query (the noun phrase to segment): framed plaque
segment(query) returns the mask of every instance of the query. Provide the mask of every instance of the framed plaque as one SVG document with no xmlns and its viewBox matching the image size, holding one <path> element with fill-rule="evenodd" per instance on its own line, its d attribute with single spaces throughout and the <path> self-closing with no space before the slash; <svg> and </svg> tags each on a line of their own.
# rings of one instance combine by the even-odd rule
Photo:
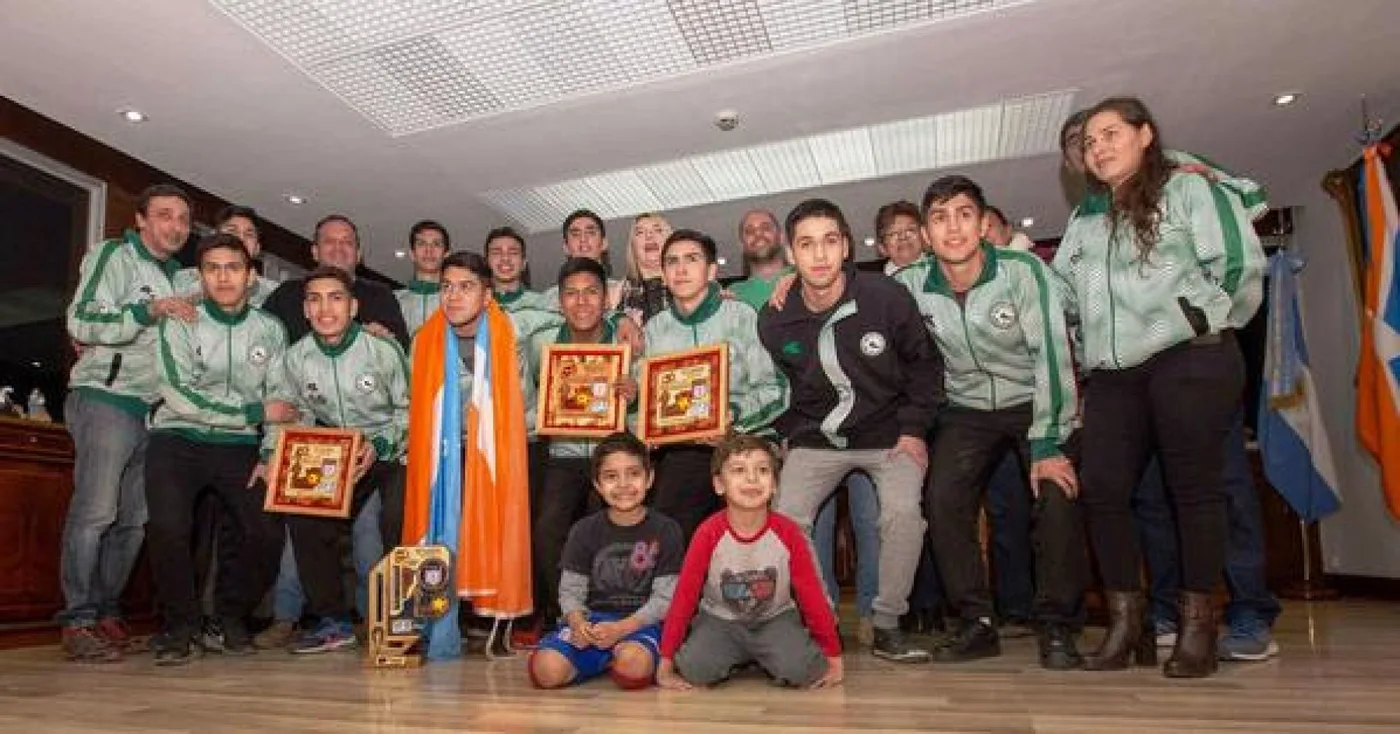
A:
<svg viewBox="0 0 1400 734">
<path fill-rule="evenodd" d="M 616 395 L 614 384 L 628 374 L 630 351 L 627 345 L 593 344 L 551 344 L 544 348 L 541 361 L 536 432 L 545 436 L 603 437 L 625 428 L 627 405 Z"/>
<path fill-rule="evenodd" d="M 642 361 L 639 383 L 640 409 L 638 422 L 639 436 L 646 443 L 661 444 L 704 440 L 722 436 L 727 429 L 729 421 L 728 387 L 729 383 L 729 344 L 723 343 L 704 347 L 649 357 Z"/>
<path fill-rule="evenodd" d="M 427 621 L 445 616 L 451 609 L 451 556 L 447 546 L 403 546 L 395 548 L 376 564 L 369 576 L 366 626 L 369 651 L 366 663 L 369 667 L 384 668 L 417 667 L 422 663 L 422 639 Z"/>
<path fill-rule="evenodd" d="M 353 497 L 353 471 L 362 443 L 361 432 L 351 429 L 337 429 L 292 425 L 281 430 L 268 471 L 268 487 L 264 505 L 264 511 L 342 518 L 349 518 Z"/>
</svg>

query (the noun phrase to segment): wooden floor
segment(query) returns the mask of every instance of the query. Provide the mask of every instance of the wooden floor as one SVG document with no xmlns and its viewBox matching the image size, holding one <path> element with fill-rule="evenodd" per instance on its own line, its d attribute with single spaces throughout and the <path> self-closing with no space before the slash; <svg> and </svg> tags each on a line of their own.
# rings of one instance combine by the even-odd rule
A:
<svg viewBox="0 0 1400 734">
<path fill-rule="evenodd" d="M 1001 659 L 954 667 L 900 666 L 878 661 L 865 652 L 847 655 L 847 684 L 834 690 L 811 692 L 774 689 L 757 677 L 744 677 L 712 690 L 680 694 L 653 690 L 623 694 L 605 680 L 546 695 L 531 689 L 520 660 L 489 663 L 477 657 L 411 671 L 365 671 L 349 652 L 301 659 L 275 652 L 242 659 L 207 657 L 183 669 L 157 669 L 146 655 L 112 666 L 83 666 L 63 662 L 54 646 L 0 652 L 0 730 L 32 732 L 142 731 L 229 732 L 489 731 L 510 732 L 680 732 L 879 731 L 1105 732 L 1210 731 L 1305 732 L 1400 732 L 1400 606 L 1375 601 L 1288 605 L 1277 634 L 1283 656 L 1266 664 L 1232 664 L 1205 681 L 1168 681 L 1156 669 L 1119 673 L 1048 673 L 1036 667 L 1032 639 L 1007 640 Z M 1102 630 L 1090 629 L 1087 642 L 1096 641 Z"/>
</svg>

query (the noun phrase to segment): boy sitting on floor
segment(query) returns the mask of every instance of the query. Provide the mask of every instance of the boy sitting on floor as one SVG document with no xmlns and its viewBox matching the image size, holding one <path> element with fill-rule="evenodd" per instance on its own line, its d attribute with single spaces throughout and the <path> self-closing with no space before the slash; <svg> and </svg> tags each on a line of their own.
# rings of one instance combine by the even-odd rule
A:
<svg viewBox="0 0 1400 734">
<path fill-rule="evenodd" d="M 674 600 L 664 625 L 657 681 L 665 689 L 686 690 L 695 685 L 712 685 L 727 679 L 734 670 L 755 661 L 779 685 L 819 688 L 840 684 L 844 675 L 840 643 L 832 607 L 827 599 L 809 542 L 795 522 L 768 509 L 776 488 L 779 461 L 772 446 L 764 439 L 747 435 L 729 435 L 716 447 L 711 466 L 713 486 L 727 507 L 700 524 L 686 554 Z"/>
<path fill-rule="evenodd" d="M 604 439 L 593 451 L 592 472 L 595 488 L 608 507 L 573 524 L 562 553 L 559 599 L 564 625 L 542 639 L 529 661 L 529 675 L 538 688 L 557 688 L 608 673 L 623 690 L 650 687 L 659 654 L 660 624 L 671 602 L 684 549 L 679 525 L 642 504 L 654 477 L 646 446 L 629 433 L 619 432 Z"/>
</svg>

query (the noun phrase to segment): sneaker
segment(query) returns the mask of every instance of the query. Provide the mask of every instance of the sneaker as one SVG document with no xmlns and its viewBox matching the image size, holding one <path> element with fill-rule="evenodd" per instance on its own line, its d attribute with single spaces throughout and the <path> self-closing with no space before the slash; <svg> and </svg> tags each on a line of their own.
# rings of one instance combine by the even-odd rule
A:
<svg viewBox="0 0 1400 734">
<path fill-rule="evenodd" d="M 126 623 L 118 617 L 108 616 L 98 620 L 94 628 L 95 633 L 104 640 L 111 647 L 122 652 L 130 651 L 133 641 Z"/>
<path fill-rule="evenodd" d="M 1072 630 L 1061 624 L 1050 623 L 1045 625 L 1039 635 L 1039 654 L 1041 666 L 1049 670 L 1071 670 L 1081 668 L 1083 659 L 1076 646 L 1076 635 Z"/>
<path fill-rule="evenodd" d="M 863 616 L 859 619 L 857 631 L 857 640 L 860 645 L 866 647 L 872 647 L 875 635 L 873 622 L 873 618 L 869 616 Z"/>
<path fill-rule="evenodd" d="M 349 623 L 327 618 L 322 620 L 315 629 L 304 633 L 290 646 L 289 652 L 296 654 L 314 654 L 355 647 L 357 643 L 352 627 Z"/>
<path fill-rule="evenodd" d="M 940 642 L 933 651 L 933 659 L 938 662 L 950 663 L 963 662 L 999 656 L 1001 652 L 999 635 L 988 619 L 964 620 L 957 632 Z"/>
<path fill-rule="evenodd" d="M 246 656 L 255 654 L 256 650 L 253 639 L 248 632 L 241 620 L 229 619 L 223 622 L 221 626 L 221 634 L 219 639 L 222 653 L 228 656 Z"/>
<path fill-rule="evenodd" d="M 154 651 L 154 661 L 157 666 L 165 667 L 186 665 L 193 661 L 200 649 L 189 634 L 179 634 L 177 635 L 167 635 L 157 642 Z"/>
<path fill-rule="evenodd" d="M 1273 639 L 1270 630 L 1266 627 L 1256 631 L 1240 630 L 1232 629 L 1218 641 L 1218 659 L 1224 661 L 1261 662 L 1279 655 L 1279 647 Z"/>
<path fill-rule="evenodd" d="M 210 616 L 203 619 L 200 632 L 198 638 L 198 642 L 205 652 L 218 653 L 224 653 L 224 641 L 225 633 L 223 627 L 217 618 Z"/>
<path fill-rule="evenodd" d="M 276 620 L 268 627 L 253 637 L 253 644 L 259 649 L 269 650 L 285 648 L 292 642 L 296 635 L 296 624 L 292 621 Z"/>
<path fill-rule="evenodd" d="M 1158 648 L 1174 648 L 1177 640 L 1177 629 L 1175 624 L 1171 622 L 1158 622 L 1154 624 L 1155 638 L 1155 643 Z"/>
<path fill-rule="evenodd" d="M 903 632 L 896 628 L 886 629 L 878 628 L 873 628 L 872 654 L 878 657 L 898 663 L 927 663 L 931 659 L 928 651 L 910 646 Z"/>
<path fill-rule="evenodd" d="M 101 663 L 120 662 L 123 657 L 122 651 L 110 645 L 106 639 L 97 633 L 93 627 L 80 626 L 82 627 L 66 626 L 62 629 L 62 648 L 68 660 L 76 662 Z"/>
</svg>

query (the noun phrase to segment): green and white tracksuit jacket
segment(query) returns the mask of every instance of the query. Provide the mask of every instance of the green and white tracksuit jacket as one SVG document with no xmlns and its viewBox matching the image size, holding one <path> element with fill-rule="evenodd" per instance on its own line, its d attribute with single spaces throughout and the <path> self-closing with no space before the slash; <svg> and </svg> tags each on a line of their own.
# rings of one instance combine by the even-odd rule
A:
<svg viewBox="0 0 1400 734">
<path fill-rule="evenodd" d="M 439 282 L 423 281 L 413 278 L 404 288 L 393 291 L 399 305 L 410 335 L 414 334 L 422 325 L 440 306 L 440 286 Z"/>
<path fill-rule="evenodd" d="M 177 319 L 166 319 L 159 325 L 159 393 L 161 401 L 152 421 L 152 431 L 167 431 L 196 442 L 258 445 L 260 424 L 264 421 L 263 407 L 272 377 L 284 369 L 283 362 L 288 347 L 286 332 L 279 319 L 249 305 L 236 313 L 228 313 L 206 300 L 198 308 L 198 318 L 193 324 Z"/>
<path fill-rule="evenodd" d="M 379 461 L 397 461 L 403 457 L 406 447 L 409 393 L 408 364 L 404 352 L 396 341 L 379 337 L 365 331 L 354 322 L 338 344 L 326 344 L 314 331 L 289 347 L 282 370 L 268 398 L 291 401 L 301 412 L 301 422 L 305 424 L 319 423 L 331 427 L 357 429 L 373 444 Z M 279 432 L 274 424 L 269 424 L 263 447 L 265 457 L 271 454 Z"/>
<path fill-rule="evenodd" d="M 1203 174 L 1178 171 L 1171 175 L 1161 195 L 1158 243 L 1144 260 L 1140 257 L 1131 224 L 1125 221 L 1112 231 L 1107 197 L 1089 197 L 1073 213 L 1052 265 L 1065 291 L 1064 303 L 1072 321 L 1077 319 L 1081 333 L 1083 369 L 1127 369 L 1141 364 L 1165 349 L 1196 337 L 1246 325 L 1262 301 L 1262 279 L 1266 260 L 1242 198 Z"/>
<path fill-rule="evenodd" d="M 84 396 L 110 403 L 133 415 L 144 417 L 157 396 L 156 355 L 156 321 L 149 312 L 149 304 L 154 300 L 176 295 L 170 277 L 180 266 L 174 259 L 158 260 L 145 246 L 135 231 L 127 230 L 122 238 L 107 240 L 90 249 L 83 257 L 77 289 L 67 309 L 66 324 L 69 335 L 85 347 L 71 370 L 69 386 Z"/>
<path fill-rule="evenodd" d="M 565 459 L 589 459 L 599 440 L 568 437 L 546 437 L 549 443 L 548 449 L 550 457 Z M 530 351 L 538 357 L 548 344 L 571 344 L 576 342 L 566 323 L 552 332 L 544 331 L 536 333 Z M 605 320 L 602 325 L 603 331 L 600 339 L 600 343 L 611 344 L 617 343 L 613 324 Z"/>
<path fill-rule="evenodd" d="M 1060 455 L 1060 446 L 1070 435 L 1077 410 L 1075 374 L 1060 292 L 1049 270 L 1035 254 L 997 248 L 984 241 L 981 246 L 985 261 L 982 272 L 960 304 L 936 259 L 928 256 L 898 271 L 893 277 L 909 289 L 944 359 L 946 396 L 953 405 L 977 410 L 990 411 L 1032 403 L 1032 421 L 1027 435 L 1034 460 Z"/>
<path fill-rule="evenodd" d="M 785 380 L 778 372 L 768 352 L 759 341 L 756 311 L 743 301 L 723 299 L 720 285 L 712 282 L 704 299 L 692 314 L 682 316 L 677 312 L 674 304 L 653 316 L 645 326 L 646 356 L 654 356 L 704 346 L 725 343 L 729 344 L 729 396 L 732 428 L 739 433 L 759 433 L 788 408 L 788 392 Z"/>
<path fill-rule="evenodd" d="M 198 269 L 194 267 L 188 267 L 177 271 L 171 279 L 177 296 L 195 298 L 202 296 L 202 284 Z M 281 284 L 277 281 L 267 278 L 259 274 L 254 274 L 254 278 L 249 287 L 248 294 L 249 302 L 253 307 L 261 308 L 263 304 L 276 288 Z"/>
</svg>

